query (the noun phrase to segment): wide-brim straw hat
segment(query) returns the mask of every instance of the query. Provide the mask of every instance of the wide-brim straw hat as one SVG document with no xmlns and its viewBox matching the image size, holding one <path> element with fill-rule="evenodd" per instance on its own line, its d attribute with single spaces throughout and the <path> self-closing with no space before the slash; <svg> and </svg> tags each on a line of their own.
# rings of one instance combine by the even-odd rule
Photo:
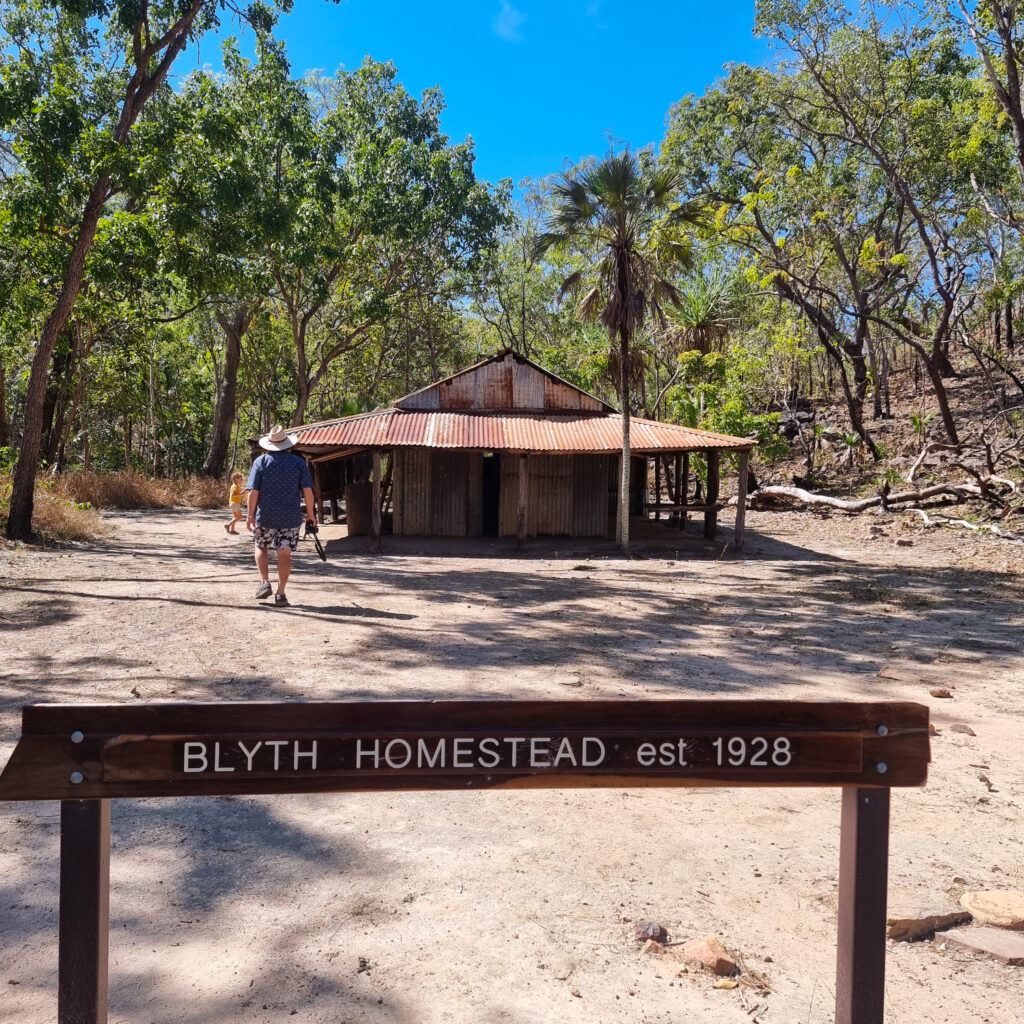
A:
<svg viewBox="0 0 1024 1024">
<path fill-rule="evenodd" d="M 261 437 L 258 442 L 260 447 L 267 451 L 282 451 L 292 448 L 297 442 L 297 436 L 293 434 L 288 434 L 283 427 L 279 425 L 275 425 L 268 434 Z"/>
</svg>

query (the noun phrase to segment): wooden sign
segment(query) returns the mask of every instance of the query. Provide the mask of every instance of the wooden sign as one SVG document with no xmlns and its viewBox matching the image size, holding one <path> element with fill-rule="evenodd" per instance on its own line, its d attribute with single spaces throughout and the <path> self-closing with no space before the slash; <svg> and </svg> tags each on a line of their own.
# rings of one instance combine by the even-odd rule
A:
<svg viewBox="0 0 1024 1024">
<path fill-rule="evenodd" d="M 768 702 L 667 700 L 635 701 L 410 702 L 271 704 L 32 705 L 23 709 L 23 735 L 0 779 L 0 800 L 23 800 L 426 789 L 601 786 L 914 786 L 925 782 L 929 752 L 927 707 L 909 703 Z"/>
<path fill-rule="evenodd" d="M 280 704 L 33 705 L 23 708 L 23 734 L 0 778 L 0 800 L 61 800 L 61 868 L 57 1024 L 107 1024 L 110 799 L 121 797 L 544 786 L 835 786 L 843 787 L 835 1021 L 839 1024 L 883 1024 L 889 788 L 924 784 L 929 756 L 928 709 L 913 703 L 841 703 L 671 700 L 649 701 L 401 702 Z"/>
</svg>

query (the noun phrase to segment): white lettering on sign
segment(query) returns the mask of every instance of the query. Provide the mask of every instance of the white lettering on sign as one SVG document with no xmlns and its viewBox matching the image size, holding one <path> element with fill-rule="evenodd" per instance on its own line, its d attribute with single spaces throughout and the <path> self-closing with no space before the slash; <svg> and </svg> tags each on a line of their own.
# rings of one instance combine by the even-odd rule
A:
<svg viewBox="0 0 1024 1024">
<path fill-rule="evenodd" d="M 445 744 L 443 739 L 438 740 L 432 754 L 429 753 L 425 740 L 419 739 L 417 746 L 417 767 L 424 767 L 433 768 L 438 765 L 443 768 L 445 767 Z"/>
<path fill-rule="evenodd" d="M 582 744 L 582 763 L 583 767 L 595 767 L 600 765 L 603 761 L 606 753 L 604 744 L 598 737 L 584 737 Z M 588 749 L 596 747 L 595 756 L 588 758 Z"/>
<path fill-rule="evenodd" d="M 661 771 L 731 769 L 769 771 L 793 766 L 798 754 L 806 771 L 806 755 L 793 737 L 774 735 L 690 735 L 685 738 L 655 733 L 654 738 L 606 739 L 593 735 L 531 736 L 379 736 L 373 739 L 355 736 L 282 739 L 219 739 L 182 741 L 175 749 L 175 762 L 184 774 L 245 774 L 304 773 L 322 771 L 509 771 L 650 769 L 652 774 Z"/>
<path fill-rule="evenodd" d="M 469 768 L 473 767 L 471 746 L 472 742 L 472 738 L 456 738 L 453 744 L 453 751 L 452 766 L 458 768 Z"/>
<path fill-rule="evenodd" d="M 498 740 L 495 738 L 486 738 L 481 740 L 479 746 L 481 757 L 479 761 L 480 766 L 484 768 L 492 768 L 497 767 L 500 762 L 500 755 L 498 745 Z M 486 756 L 487 760 L 482 759 Z"/>
<path fill-rule="evenodd" d="M 511 767 L 517 767 L 518 744 L 525 742 L 525 737 L 511 737 L 503 739 L 505 743 L 510 744 L 511 748 Z"/>
<path fill-rule="evenodd" d="M 354 763 L 357 770 L 414 768 L 419 770 L 451 767 L 452 769 L 549 768 L 565 765 L 592 768 L 600 766 L 606 758 L 605 744 L 600 738 L 591 736 L 554 738 L 546 736 L 530 737 L 444 737 L 430 740 L 397 738 L 368 741 L 356 738 Z"/>
<path fill-rule="evenodd" d="M 554 765 L 557 767 L 561 762 L 564 759 L 576 767 L 577 761 L 568 737 L 563 737 L 560 744 L 554 760 Z"/>
<path fill-rule="evenodd" d="M 298 740 L 262 740 L 249 747 L 243 740 L 232 743 L 217 741 L 210 743 L 198 741 L 186 741 L 182 748 L 182 772 L 190 774 L 211 771 L 215 773 L 286 771 L 316 771 L 319 766 L 318 740 L 309 741 L 308 745 Z M 291 747 L 291 757 L 282 753 L 282 749 Z M 257 758 L 262 748 L 265 757 Z"/>
<path fill-rule="evenodd" d="M 293 770 L 298 771 L 300 758 L 310 759 L 311 763 L 308 767 L 315 771 L 317 767 L 317 741 L 313 740 L 311 751 L 301 751 L 298 740 L 293 744 Z"/>
<path fill-rule="evenodd" d="M 265 746 L 274 748 L 274 761 L 273 770 L 276 771 L 280 769 L 280 748 L 283 746 L 287 746 L 288 741 L 280 741 L 282 740 L 272 741 L 265 741 Z"/>
<path fill-rule="evenodd" d="M 221 756 L 220 743 L 215 741 L 214 746 L 214 772 L 233 772 L 235 767 L 227 766 L 223 766 L 221 763 Z"/>
<path fill-rule="evenodd" d="M 184 772 L 188 773 L 201 772 L 207 770 L 208 762 L 206 755 L 206 744 L 201 742 L 186 742 L 184 746 L 183 767 Z"/>
<path fill-rule="evenodd" d="M 356 757 L 356 768 L 359 769 L 363 767 L 362 761 L 364 757 L 373 757 L 373 768 L 379 767 L 379 741 L 374 739 L 372 749 L 368 750 L 364 750 L 363 745 L 363 740 L 357 740 Z"/>
<path fill-rule="evenodd" d="M 262 745 L 262 741 L 258 741 L 255 746 L 251 751 L 247 748 L 245 744 L 239 741 L 238 746 L 246 758 L 247 764 L 247 771 L 252 771 L 253 759 Z"/>
<path fill-rule="evenodd" d="M 716 765 L 721 767 L 725 763 L 734 767 L 769 767 L 768 760 L 769 755 L 772 765 L 783 768 L 792 762 L 791 740 L 786 737 L 777 737 L 769 746 L 769 741 L 763 737 L 753 737 L 748 745 L 747 740 L 737 735 L 729 738 L 719 737 L 713 741 L 711 745 L 715 751 Z"/>
<path fill-rule="evenodd" d="M 675 742 L 663 742 L 658 746 L 650 742 L 641 743 L 638 747 L 636 756 L 639 764 L 645 767 L 651 766 L 656 763 L 662 767 L 686 767 L 685 750 L 688 742 L 682 738 Z"/>
<path fill-rule="evenodd" d="M 394 739 L 389 742 L 385 748 L 385 760 L 389 767 L 396 769 L 401 769 L 407 767 L 412 758 L 412 747 L 405 739 Z M 398 753 L 393 754 L 393 750 L 397 748 Z"/>
</svg>

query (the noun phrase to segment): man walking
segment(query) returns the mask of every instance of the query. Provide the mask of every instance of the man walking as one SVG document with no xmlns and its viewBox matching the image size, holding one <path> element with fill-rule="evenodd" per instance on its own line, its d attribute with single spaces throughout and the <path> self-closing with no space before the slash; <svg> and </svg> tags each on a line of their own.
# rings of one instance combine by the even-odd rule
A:
<svg viewBox="0 0 1024 1024">
<path fill-rule="evenodd" d="M 278 576 L 278 589 L 274 599 L 275 606 L 287 606 L 286 588 L 291 566 L 291 555 L 298 545 L 303 513 L 299 503 L 300 493 L 304 499 L 306 520 L 313 521 L 314 504 L 311 474 L 305 460 L 289 450 L 296 442 L 296 438 L 277 424 L 269 433 L 259 439 L 259 444 L 266 454 L 256 457 L 248 479 L 248 511 L 246 527 L 254 535 L 255 560 L 261 579 L 255 596 L 258 601 L 268 598 L 274 592 L 269 580 L 269 550 L 272 546 L 276 552 Z"/>
</svg>

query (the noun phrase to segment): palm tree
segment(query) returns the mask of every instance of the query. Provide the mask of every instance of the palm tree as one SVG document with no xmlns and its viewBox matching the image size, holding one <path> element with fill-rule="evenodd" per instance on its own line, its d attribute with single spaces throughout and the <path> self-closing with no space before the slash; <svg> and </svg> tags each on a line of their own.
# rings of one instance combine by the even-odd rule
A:
<svg viewBox="0 0 1024 1024">
<path fill-rule="evenodd" d="M 624 554 L 629 548 L 630 419 L 629 382 L 635 358 L 630 345 L 649 312 L 664 322 L 664 304 L 678 305 L 681 298 L 668 277 L 669 271 L 689 266 L 690 248 L 678 230 L 683 220 L 693 220 L 687 207 L 674 201 L 682 178 L 644 154 L 639 159 L 628 150 L 611 154 L 595 166 L 568 173 L 556 182 L 551 193 L 553 208 L 544 232 L 538 239 L 539 254 L 556 245 L 577 246 L 591 265 L 566 277 L 557 297 L 584 292 L 577 311 L 584 322 L 600 322 L 608 332 L 613 365 L 617 365 L 623 431 L 618 536 Z"/>
<path fill-rule="evenodd" d="M 677 305 L 667 308 L 666 340 L 679 351 L 699 351 L 703 356 L 722 349 L 729 334 L 739 320 L 739 308 L 736 281 L 723 271 L 722 267 L 716 267 L 709 273 L 699 273 L 683 282 L 679 288 L 680 301 Z"/>
</svg>

